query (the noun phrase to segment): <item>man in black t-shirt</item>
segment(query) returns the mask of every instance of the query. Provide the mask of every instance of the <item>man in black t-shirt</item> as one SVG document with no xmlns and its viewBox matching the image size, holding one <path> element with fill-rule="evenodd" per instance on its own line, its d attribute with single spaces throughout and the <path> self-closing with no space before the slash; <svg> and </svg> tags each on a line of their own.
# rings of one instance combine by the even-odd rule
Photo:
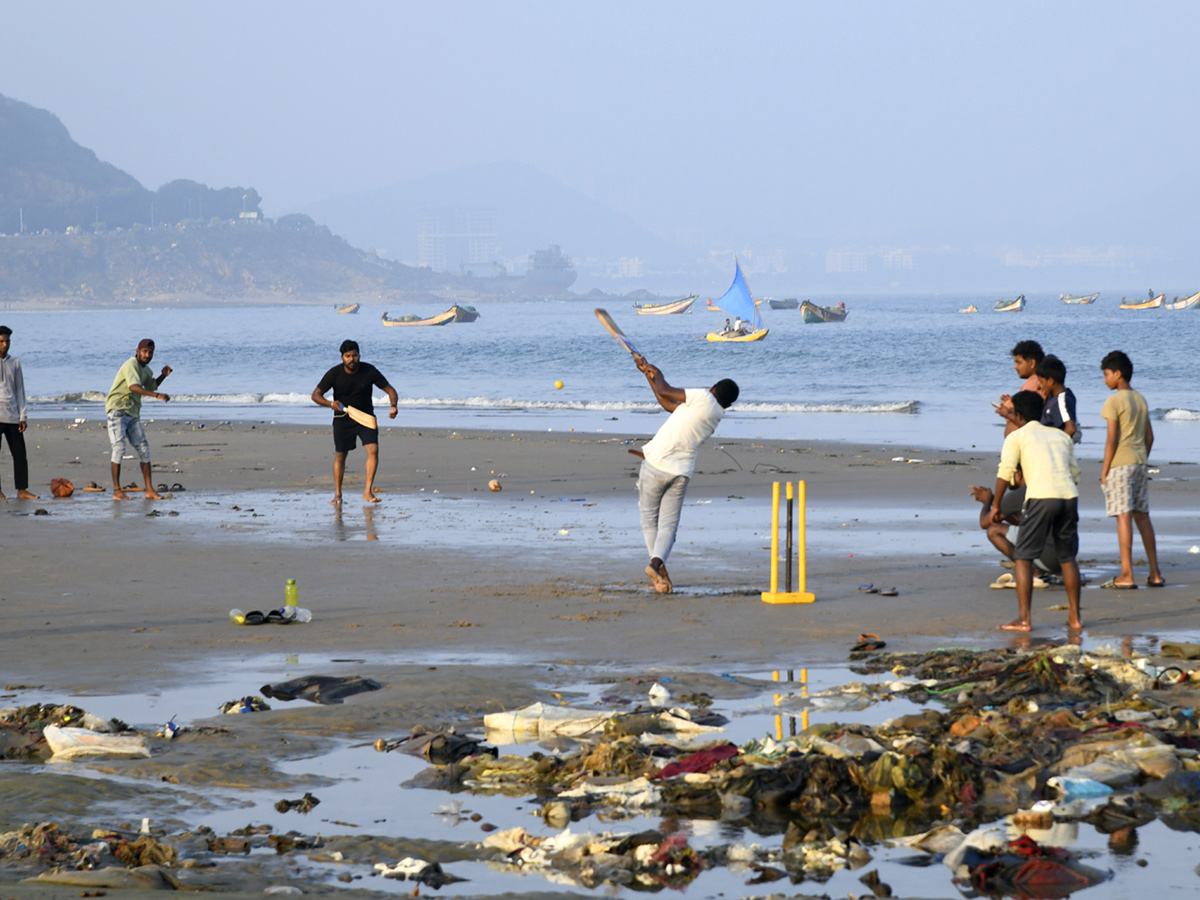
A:
<svg viewBox="0 0 1200 900">
<path fill-rule="evenodd" d="M 335 453 L 334 468 L 335 496 L 331 503 L 338 506 L 342 501 L 342 487 L 347 453 L 355 448 L 358 439 L 367 451 L 366 480 L 363 499 L 368 502 L 380 502 L 374 493 L 373 484 L 378 462 L 378 429 L 368 428 L 357 423 L 346 414 L 345 407 L 349 406 L 373 416 L 372 387 L 380 387 L 390 399 L 389 418 L 396 418 L 398 398 L 395 390 L 374 366 L 361 362 L 358 344 L 350 339 L 341 344 L 342 363 L 327 371 L 312 394 L 313 401 L 319 405 L 327 406 L 334 410 L 333 430 Z M 328 401 L 324 396 L 332 387 L 333 399 Z"/>
</svg>

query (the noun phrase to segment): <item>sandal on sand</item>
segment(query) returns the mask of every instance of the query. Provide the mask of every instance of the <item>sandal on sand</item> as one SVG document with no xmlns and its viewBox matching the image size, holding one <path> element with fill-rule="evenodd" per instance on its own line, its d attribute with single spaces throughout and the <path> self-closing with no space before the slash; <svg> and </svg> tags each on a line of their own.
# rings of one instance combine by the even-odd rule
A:
<svg viewBox="0 0 1200 900">
<path fill-rule="evenodd" d="M 244 614 L 242 624 L 247 625 L 259 625 L 264 623 L 265 619 L 264 615 L 258 611 L 249 611 Z"/>
<path fill-rule="evenodd" d="M 93 481 L 92 481 L 82 488 L 83 491 L 88 492 L 102 492 L 106 489 L 100 486 Z"/>
<path fill-rule="evenodd" d="M 1115 579 L 1110 579 L 1101 584 L 1101 589 L 1131 590 L 1139 588 L 1136 583 L 1126 584 L 1119 584 L 1115 582 Z"/>
<path fill-rule="evenodd" d="M 851 652 L 868 652 L 878 650 L 886 647 L 886 643 L 880 639 L 878 635 L 869 633 L 860 634 L 859 641 L 852 647 Z"/>
<path fill-rule="evenodd" d="M 267 614 L 264 621 L 269 624 L 290 624 L 291 620 L 285 616 L 281 610 L 277 609 L 272 609 Z"/>
<path fill-rule="evenodd" d="M 1146 582 L 1146 586 L 1150 588 L 1160 588 L 1165 587 L 1165 580 L 1161 578 L 1157 581 L 1154 581 L 1148 578 Z"/>
<path fill-rule="evenodd" d="M 989 586 L 994 589 L 1015 588 L 1015 578 L 1013 574 L 1007 572 L 998 577 L 1000 578 Z"/>
<path fill-rule="evenodd" d="M 893 597 L 898 596 L 898 589 L 894 587 L 887 588 L 881 588 L 878 593 L 881 596 Z"/>
<path fill-rule="evenodd" d="M 175 483 L 170 487 L 170 491 L 175 492 L 185 491 L 187 489 L 180 483 Z"/>
<path fill-rule="evenodd" d="M 155 490 L 159 492 L 169 492 L 169 489 L 166 483 L 161 483 L 156 486 Z"/>
<path fill-rule="evenodd" d="M 868 594 L 873 593 L 878 593 L 878 589 L 872 584 L 862 584 L 856 589 L 860 593 L 864 593 Z"/>
</svg>

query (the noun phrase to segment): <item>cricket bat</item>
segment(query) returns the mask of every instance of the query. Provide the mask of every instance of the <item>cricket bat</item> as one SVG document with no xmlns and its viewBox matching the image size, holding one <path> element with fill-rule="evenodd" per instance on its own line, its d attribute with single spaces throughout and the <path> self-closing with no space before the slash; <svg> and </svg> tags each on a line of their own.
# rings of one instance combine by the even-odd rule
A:
<svg viewBox="0 0 1200 900">
<path fill-rule="evenodd" d="M 344 408 L 348 416 L 357 423 L 367 428 L 374 429 L 378 429 L 377 418 L 351 406 L 345 405 Z"/>
<path fill-rule="evenodd" d="M 596 308 L 595 314 L 605 328 L 618 342 L 626 351 L 635 356 L 644 356 L 634 342 L 625 335 L 605 309 Z"/>
</svg>

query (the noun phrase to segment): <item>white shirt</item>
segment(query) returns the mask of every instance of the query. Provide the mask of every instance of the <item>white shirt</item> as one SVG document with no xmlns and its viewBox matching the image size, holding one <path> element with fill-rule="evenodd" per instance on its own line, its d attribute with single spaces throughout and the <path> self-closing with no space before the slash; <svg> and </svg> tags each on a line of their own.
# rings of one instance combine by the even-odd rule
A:
<svg viewBox="0 0 1200 900">
<path fill-rule="evenodd" d="M 9 423 L 18 423 L 26 420 L 26 400 L 21 366 L 19 360 L 11 356 L 0 358 L 0 422 Z"/>
<path fill-rule="evenodd" d="M 644 458 L 650 464 L 666 474 L 692 476 L 699 447 L 713 432 L 723 417 L 725 412 L 709 389 L 689 388 L 685 390 L 685 400 L 675 409 L 650 442 L 643 447 Z"/>
</svg>

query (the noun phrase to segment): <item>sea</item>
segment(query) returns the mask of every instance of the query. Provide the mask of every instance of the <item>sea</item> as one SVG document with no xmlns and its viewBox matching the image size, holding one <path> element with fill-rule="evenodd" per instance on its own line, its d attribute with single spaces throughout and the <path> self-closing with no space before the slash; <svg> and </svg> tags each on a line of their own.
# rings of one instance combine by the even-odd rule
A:
<svg viewBox="0 0 1200 900">
<path fill-rule="evenodd" d="M 355 315 L 338 315 L 331 306 L 204 308 L 143 307 L 117 310 L 36 311 L 0 308 L 0 322 L 14 329 L 12 353 L 23 361 L 30 418 L 103 419 L 104 398 L 114 374 L 144 336 L 156 340 L 155 372 L 165 363 L 174 371 L 162 388 L 172 396 L 169 405 L 146 400 L 142 418 L 214 424 L 226 422 L 324 423 L 331 414 L 311 401 L 312 390 L 326 370 L 340 361 L 339 344 L 348 337 L 359 342 L 363 359 L 381 370 L 401 395 L 401 414 L 383 427 L 564 431 L 636 436 L 654 432 L 664 416 L 630 357 L 597 321 L 591 301 L 571 299 L 480 302 L 478 321 L 437 327 L 384 327 L 384 307 L 364 305 Z M 968 294 L 927 297 L 877 295 L 847 298 L 848 318 L 844 323 L 804 324 L 799 310 L 761 309 L 769 336 L 755 343 L 712 343 L 704 335 L 723 326 L 725 315 L 696 306 L 685 315 L 638 316 L 628 300 L 607 300 L 608 312 L 674 386 L 700 388 L 728 376 L 739 383 L 742 395 L 719 428 L 719 438 L 862 442 L 887 448 L 998 451 L 1003 425 L 990 404 L 1020 386 L 1009 352 L 1019 340 L 1034 339 L 1065 362 L 1083 433 L 1079 457 L 1101 459 L 1106 429 L 1099 412 L 1107 394 L 1099 364 L 1105 352 L 1122 348 L 1135 363 L 1133 385 L 1144 394 L 1152 411 L 1155 444 L 1151 462 L 1200 461 L 1200 387 L 1193 368 L 1200 314 L 1192 310 L 1120 310 L 1115 294 L 1085 306 L 1063 304 L 1055 295 L 1031 296 L 1024 312 L 994 313 L 994 298 Z M 393 315 L 440 312 L 432 308 L 393 308 Z M 980 313 L 958 312 L 973 303 Z"/>
</svg>

